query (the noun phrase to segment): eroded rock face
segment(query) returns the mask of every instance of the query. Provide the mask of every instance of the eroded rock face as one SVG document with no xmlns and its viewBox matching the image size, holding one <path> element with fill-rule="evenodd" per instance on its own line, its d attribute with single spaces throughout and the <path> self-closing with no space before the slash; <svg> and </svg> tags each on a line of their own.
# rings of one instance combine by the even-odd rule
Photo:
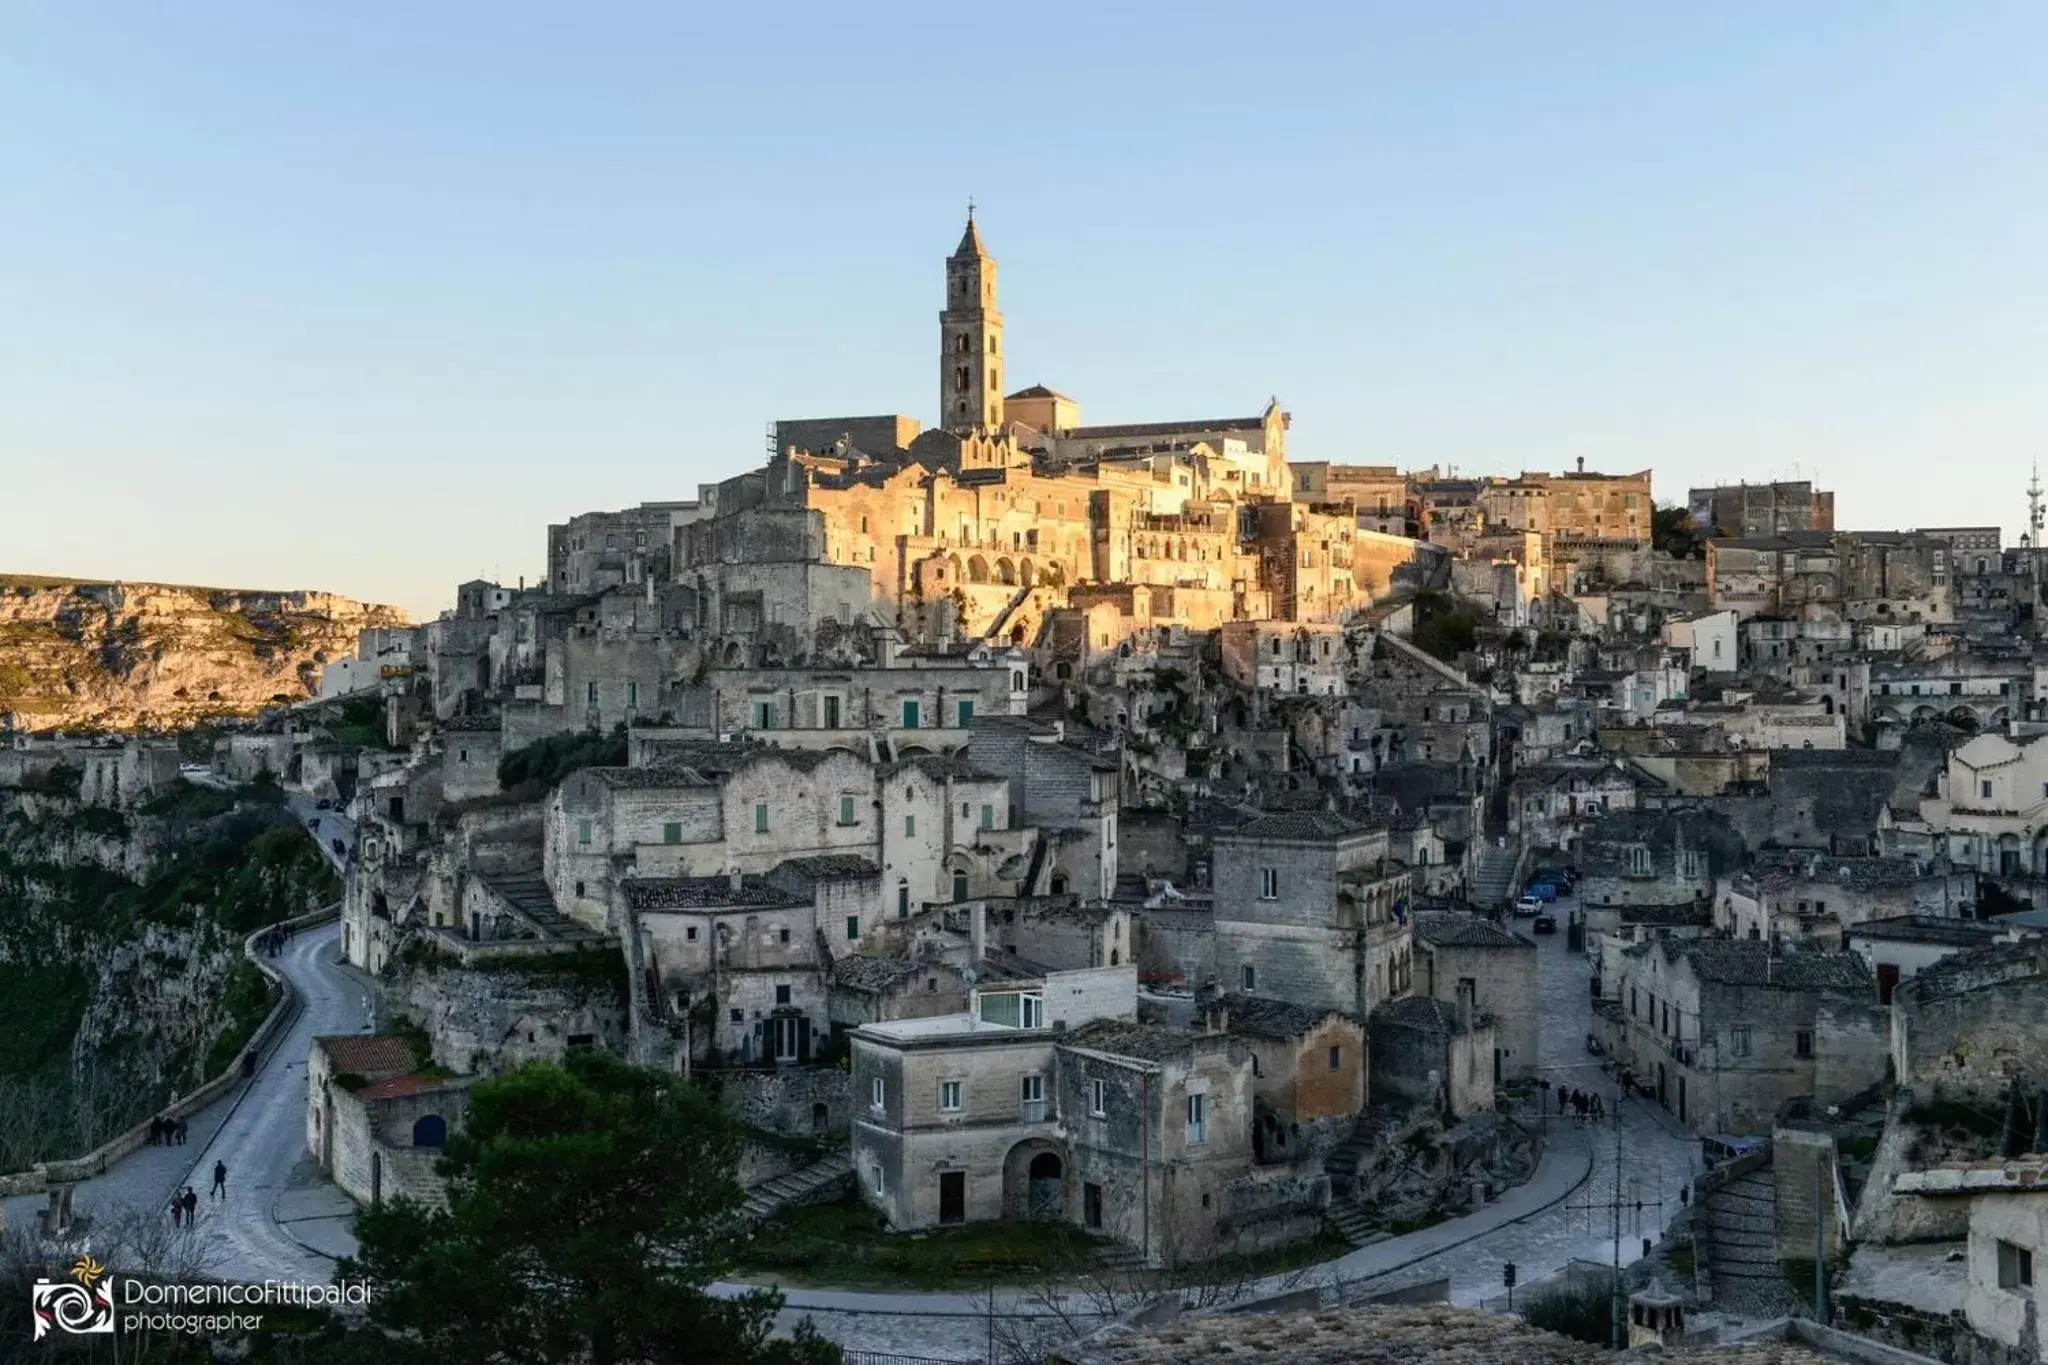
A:
<svg viewBox="0 0 2048 1365">
<path fill-rule="evenodd" d="M 277 593 L 138 583 L 93 583 L 0 576 L 0 713 L 13 711 L 29 729 L 86 728 L 116 730 L 181 727 L 210 716 L 251 714 L 277 701 L 296 701 L 317 694 L 323 664 L 352 653 L 362 629 L 406 624 L 402 611 L 319 592 Z"/>
</svg>

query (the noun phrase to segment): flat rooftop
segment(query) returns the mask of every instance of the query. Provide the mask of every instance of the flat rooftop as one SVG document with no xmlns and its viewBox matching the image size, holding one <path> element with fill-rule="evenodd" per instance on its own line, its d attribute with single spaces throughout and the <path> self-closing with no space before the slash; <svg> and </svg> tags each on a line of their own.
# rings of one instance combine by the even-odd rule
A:
<svg viewBox="0 0 2048 1365">
<path fill-rule="evenodd" d="M 1025 1035 L 1044 1032 L 989 1022 L 970 1012 L 960 1012 L 946 1015 L 863 1024 L 858 1031 L 897 1041 L 910 1041 L 952 1036 L 1006 1034 Z"/>
</svg>

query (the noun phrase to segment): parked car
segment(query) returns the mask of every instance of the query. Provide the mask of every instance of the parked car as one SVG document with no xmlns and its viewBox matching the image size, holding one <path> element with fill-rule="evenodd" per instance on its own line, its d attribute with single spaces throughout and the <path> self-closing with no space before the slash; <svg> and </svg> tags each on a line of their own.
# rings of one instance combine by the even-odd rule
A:
<svg viewBox="0 0 2048 1365">
<path fill-rule="evenodd" d="M 1532 928 L 1535 933 L 1541 935 L 1555 934 L 1557 930 L 1557 921 L 1553 915 L 1545 913 L 1537 916 L 1534 921 Z"/>
<path fill-rule="evenodd" d="M 323 811 L 332 810 L 332 803 L 330 799 L 326 798 L 320 798 L 316 803 L 316 809 Z"/>
<path fill-rule="evenodd" d="M 1546 903 L 1556 900 L 1559 893 L 1557 887 L 1548 883 L 1532 882 L 1525 889 L 1525 899 L 1531 897 Z"/>
<path fill-rule="evenodd" d="M 1532 895 L 1525 895 L 1517 901 L 1514 911 L 1515 916 L 1519 918 L 1535 916 L 1541 912 L 1544 902 Z"/>
</svg>

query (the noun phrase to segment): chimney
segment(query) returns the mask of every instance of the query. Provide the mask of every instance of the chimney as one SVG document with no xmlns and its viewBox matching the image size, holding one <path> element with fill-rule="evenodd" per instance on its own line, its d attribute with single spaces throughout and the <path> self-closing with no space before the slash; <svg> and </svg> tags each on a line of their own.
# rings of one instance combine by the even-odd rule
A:
<svg viewBox="0 0 2048 1365">
<path fill-rule="evenodd" d="M 970 930 L 970 962 L 978 968 L 984 957 L 986 949 L 986 907 L 984 902 L 976 901 L 971 911 Z"/>
<path fill-rule="evenodd" d="M 741 891 L 743 884 L 743 876 L 740 869 L 735 865 L 728 870 L 728 886 L 732 892 L 737 893 Z"/>
</svg>

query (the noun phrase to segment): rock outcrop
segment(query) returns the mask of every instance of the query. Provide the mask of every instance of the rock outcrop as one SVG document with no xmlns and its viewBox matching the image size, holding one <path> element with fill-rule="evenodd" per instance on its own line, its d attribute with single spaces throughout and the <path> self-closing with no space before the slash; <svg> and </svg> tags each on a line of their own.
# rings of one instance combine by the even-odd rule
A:
<svg viewBox="0 0 2048 1365">
<path fill-rule="evenodd" d="M 116 730 L 181 727 L 212 716 L 253 714 L 266 706 L 316 696 L 323 664 L 352 653 L 362 629 L 406 624 L 402 611 L 318 592 L 263 592 L 143 583 L 103 583 L 0 575 L 0 713 L 12 712 L 30 729 L 82 728 Z"/>
</svg>

